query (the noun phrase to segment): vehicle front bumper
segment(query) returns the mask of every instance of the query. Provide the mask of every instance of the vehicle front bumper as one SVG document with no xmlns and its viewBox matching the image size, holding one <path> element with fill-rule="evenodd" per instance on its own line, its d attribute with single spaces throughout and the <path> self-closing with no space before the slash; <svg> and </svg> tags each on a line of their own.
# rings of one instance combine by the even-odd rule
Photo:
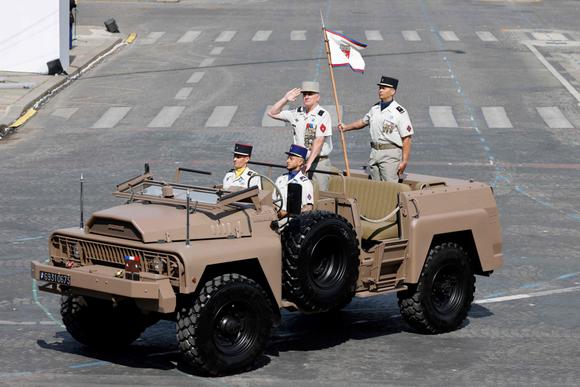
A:
<svg viewBox="0 0 580 387">
<path fill-rule="evenodd" d="M 34 279 L 41 281 L 41 272 L 70 277 L 70 283 L 66 285 L 48 281 L 43 285 L 39 286 L 40 290 L 56 293 L 62 293 L 64 286 L 73 290 L 81 290 L 82 294 L 89 295 L 93 293 L 99 297 L 110 295 L 136 299 L 139 303 L 147 309 L 163 313 L 170 313 L 174 311 L 176 306 L 176 296 L 168 277 L 142 272 L 139 281 L 115 277 L 120 269 L 98 265 L 93 265 L 71 268 L 58 267 L 34 261 L 31 264 L 31 274 Z"/>
</svg>

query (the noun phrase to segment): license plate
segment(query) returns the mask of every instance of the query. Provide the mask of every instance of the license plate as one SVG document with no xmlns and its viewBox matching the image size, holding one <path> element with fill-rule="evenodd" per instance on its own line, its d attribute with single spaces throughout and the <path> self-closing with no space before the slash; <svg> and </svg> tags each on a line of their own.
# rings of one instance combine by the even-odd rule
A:
<svg viewBox="0 0 580 387">
<path fill-rule="evenodd" d="M 48 272 L 40 271 L 40 274 L 39 279 L 45 281 L 54 283 L 62 285 L 70 286 L 70 276 L 68 275 L 54 273 Z"/>
</svg>

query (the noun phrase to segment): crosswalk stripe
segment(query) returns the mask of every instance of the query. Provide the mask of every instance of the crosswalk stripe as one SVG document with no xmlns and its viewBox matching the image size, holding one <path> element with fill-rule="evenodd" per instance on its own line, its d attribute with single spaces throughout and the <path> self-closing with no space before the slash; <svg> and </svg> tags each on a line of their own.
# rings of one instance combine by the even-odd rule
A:
<svg viewBox="0 0 580 387">
<path fill-rule="evenodd" d="M 551 128 L 558 128 L 560 129 L 565 128 L 573 128 L 573 126 L 560 110 L 558 107 L 536 107 L 538 112 L 547 125 Z"/>
<path fill-rule="evenodd" d="M 292 30 L 290 36 L 291 40 L 306 40 L 306 30 L 294 30 L 293 32 Z"/>
<path fill-rule="evenodd" d="M 378 41 L 383 40 L 383 38 L 381 32 L 377 30 L 366 30 L 365 33 L 366 39 L 370 41 Z"/>
<path fill-rule="evenodd" d="M 215 39 L 215 42 L 228 42 L 232 40 L 235 35 L 236 35 L 237 31 L 222 31 L 219 36 Z"/>
<path fill-rule="evenodd" d="M 237 110 L 238 106 L 216 106 L 208 119 L 205 124 L 206 127 L 227 127 L 230 123 L 234 115 Z"/>
<path fill-rule="evenodd" d="M 260 30 L 256 32 L 252 39 L 252 41 L 267 41 L 269 38 L 272 32 L 271 30 Z"/>
<path fill-rule="evenodd" d="M 220 55 L 224 49 L 224 47 L 215 47 L 211 50 L 210 55 Z"/>
<path fill-rule="evenodd" d="M 206 72 L 194 72 L 187 81 L 186 83 L 190 84 L 194 83 L 198 83 L 203 77 L 205 73 Z"/>
<path fill-rule="evenodd" d="M 112 128 L 120 122 L 127 114 L 131 109 L 131 107 L 111 107 L 100 117 L 98 121 L 93 124 L 92 128 L 102 129 L 107 128 Z"/>
<path fill-rule="evenodd" d="M 405 40 L 408 41 L 421 41 L 421 39 L 417 31 L 411 30 L 407 31 L 402 31 L 402 34 Z"/>
<path fill-rule="evenodd" d="M 449 106 L 429 106 L 429 114 L 431 118 L 432 122 L 435 127 L 459 127 L 453 115 L 452 108 Z"/>
<path fill-rule="evenodd" d="M 51 115 L 56 117 L 63 118 L 67 120 L 77 111 L 78 111 L 78 108 L 56 108 Z"/>
<path fill-rule="evenodd" d="M 505 109 L 502 107 L 482 107 L 482 112 L 489 128 L 512 128 L 513 126 L 506 113 Z"/>
<path fill-rule="evenodd" d="M 201 34 L 201 31 L 188 31 L 176 42 L 181 43 L 190 43 L 197 39 Z"/>
<path fill-rule="evenodd" d="M 476 31 L 476 35 L 480 38 L 480 40 L 487 42 L 494 42 L 499 40 L 490 32 L 488 31 Z"/>
<path fill-rule="evenodd" d="M 569 39 L 561 33 L 553 32 L 549 32 L 545 33 L 541 32 L 532 32 L 532 36 L 533 36 L 535 40 L 548 41 L 566 41 Z"/>
<path fill-rule="evenodd" d="M 262 119 L 261 126 L 264 127 L 281 127 L 285 126 L 285 122 L 270 118 L 267 114 L 267 113 L 271 108 L 274 105 L 268 105 L 265 110 Z M 287 107 L 286 105 L 282 110 L 286 109 Z"/>
<path fill-rule="evenodd" d="M 206 67 L 212 65 L 215 60 L 215 58 L 205 58 L 199 65 L 199 67 Z"/>
<path fill-rule="evenodd" d="M 439 31 L 439 33 L 441 37 L 444 41 L 459 41 L 459 39 L 455 33 L 456 32 L 450 31 Z"/>
<path fill-rule="evenodd" d="M 185 108 L 184 106 L 165 106 L 157 115 L 148 125 L 148 127 L 171 127 L 173 124 L 182 113 Z"/>
<path fill-rule="evenodd" d="M 158 39 L 165 35 L 165 32 L 151 32 L 144 38 L 140 40 L 138 40 L 138 43 L 143 45 L 147 45 L 156 43 Z"/>
<path fill-rule="evenodd" d="M 184 100 L 188 98 L 191 93 L 193 89 L 194 88 L 188 87 L 184 87 L 179 90 L 174 98 L 178 100 Z"/>
</svg>

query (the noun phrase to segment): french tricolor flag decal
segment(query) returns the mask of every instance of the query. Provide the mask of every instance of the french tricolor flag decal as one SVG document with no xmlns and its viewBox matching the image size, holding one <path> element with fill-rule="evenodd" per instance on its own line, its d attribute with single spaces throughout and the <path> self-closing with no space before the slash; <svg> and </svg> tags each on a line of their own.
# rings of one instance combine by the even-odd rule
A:
<svg viewBox="0 0 580 387">
<path fill-rule="evenodd" d="M 138 256 L 124 256 L 125 261 L 130 262 L 128 261 L 140 262 L 140 257 Z"/>
</svg>

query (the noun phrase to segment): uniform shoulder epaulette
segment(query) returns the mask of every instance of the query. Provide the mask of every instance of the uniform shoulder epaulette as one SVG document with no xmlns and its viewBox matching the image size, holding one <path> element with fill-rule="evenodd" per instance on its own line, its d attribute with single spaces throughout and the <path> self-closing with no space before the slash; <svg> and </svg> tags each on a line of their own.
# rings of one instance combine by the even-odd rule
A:
<svg viewBox="0 0 580 387">
<path fill-rule="evenodd" d="M 307 181 L 308 179 L 308 177 L 304 176 L 302 176 L 300 177 L 301 181 Z"/>
<path fill-rule="evenodd" d="M 376 106 L 380 105 L 380 101 L 376 103 L 372 106 Z"/>
<path fill-rule="evenodd" d="M 301 106 L 297 108 L 297 112 L 301 112 L 300 113 L 303 111 L 303 107 Z"/>
<path fill-rule="evenodd" d="M 405 112 L 404 108 L 401 106 L 397 106 L 396 108 L 397 112 L 398 110 L 400 114 L 401 112 L 401 114 Z"/>
<path fill-rule="evenodd" d="M 318 111 L 318 115 L 321 116 L 323 116 L 325 112 L 326 111 L 322 109 Z"/>
</svg>

